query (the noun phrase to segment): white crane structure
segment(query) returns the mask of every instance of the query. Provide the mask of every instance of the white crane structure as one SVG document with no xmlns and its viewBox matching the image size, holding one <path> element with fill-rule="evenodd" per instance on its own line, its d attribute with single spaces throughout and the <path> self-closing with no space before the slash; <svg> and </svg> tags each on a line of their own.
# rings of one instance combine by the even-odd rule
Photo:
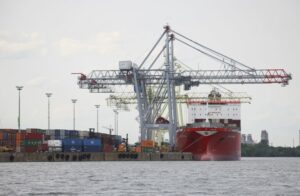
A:
<svg viewBox="0 0 300 196">
<path fill-rule="evenodd" d="M 284 69 L 255 69 L 207 47 L 175 31 L 166 25 L 162 34 L 142 62 L 138 66 L 130 61 L 120 61 L 118 70 L 94 70 L 89 75 L 81 74 L 78 78 L 78 84 L 80 88 L 87 89 L 94 93 L 115 93 L 123 86 L 131 86 L 132 94 L 127 96 L 134 97 L 138 107 L 141 138 L 142 140 L 147 139 L 152 137 L 152 130 L 167 129 L 169 134 L 169 141 L 171 145 L 175 145 L 175 138 L 178 125 L 177 102 L 181 100 L 179 95 L 176 94 L 175 87 L 183 86 L 184 91 L 190 90 L 193 87 L 201 85 L 241 84 L 265 84 L 278 83 L 284 86 L 292 79 L 291 74 L 287 74 Z M 223 70 L 177 70 L 175 67 L 176 59 L 174 56 L 174 41 L 189 47 L 225 65 Z M 164 108 L 168 113 L 166 122 L 158 124 L 155 120 L 160 117 Z M 154 68 L 158 60 L 162 55 L 164 59 L 163 66 L 159 68 Z M 149 57 L 154 54 L 154 50 L 158 50 L 158 53 L 151 62 Z M 166 108 L 162 107 L 165 102 Z M 161 48 L 157 47 L 161 44 Z"/>
</svg>

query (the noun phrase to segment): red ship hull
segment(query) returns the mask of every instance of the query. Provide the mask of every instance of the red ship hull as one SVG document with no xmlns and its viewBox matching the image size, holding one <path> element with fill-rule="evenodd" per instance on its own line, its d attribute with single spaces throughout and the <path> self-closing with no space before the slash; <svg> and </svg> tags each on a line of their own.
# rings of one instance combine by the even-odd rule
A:
<svg viewBox="0 0 300 196">
<path fill-rule="evenodd" d="M 240 160 L 241 154 L 240 135 L 240 131 L 232 131 L 231 129 L 225 128 L 200 127 L 189 128 L 185 127 L 178 131 L 176 137 L 176 145 L 177 149 L 181 152 L 191 152 L 195 160 Z"/>
</svg>

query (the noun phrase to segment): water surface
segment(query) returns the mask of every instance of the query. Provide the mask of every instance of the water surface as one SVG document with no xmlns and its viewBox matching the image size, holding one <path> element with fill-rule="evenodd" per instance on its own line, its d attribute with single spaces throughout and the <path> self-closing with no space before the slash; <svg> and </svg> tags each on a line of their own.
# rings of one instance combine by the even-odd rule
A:
<svg viewBox="0 0 300 196">
<path fill-rule="evenodd" d="M 56 162 L 8 163 L 0 163 L 0 195 L 171 195 L 262 195 L 300 195 L 300 158 L 244 158 L 240 161 L 196 162 L 197 161 L 177 162 L 67 162 Z"/>
</svg>

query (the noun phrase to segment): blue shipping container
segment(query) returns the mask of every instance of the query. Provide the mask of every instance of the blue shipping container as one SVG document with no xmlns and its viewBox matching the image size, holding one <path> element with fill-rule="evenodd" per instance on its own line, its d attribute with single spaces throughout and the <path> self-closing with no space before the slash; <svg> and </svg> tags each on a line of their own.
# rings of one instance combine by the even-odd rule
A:
<svg viewBox="0 0 300 196">
<path fill-rule="evenodd" d="M 60 136 L 60 130 L 55 130 L 55 136 Z"/>
<path fill-rule="evenodd" d="M 101 144 L 101 140 L 99 139 L 84 139 L 83 141 L 83 145 L 86 146 L 100 146 Z"/>
<path fill-rule="evenodd" d="M 8 133 L 4 132 L 3 135 L 3 140 L 8 140 Z"/>
<path fill-rule="evenodd" d="M 63 151 L 66 152 L 81 152 L 82 150 L 82 141 L 81 139 L 73 138 L 65 138 L 67 139 L 63 139 L 62 142 Z"/>
<path fill-rule="evenodd" d="M 74 130 L 69 130 L 67 135 L 65 136 L 72 138 L 78 138 L 79 134 L 79 132 Z"/>
<path fill-rule="evenodd" d="M 100 152 L 102 146 L 101 144 L 101 140 L 99 139 L 84 139 L 83 142 L 83 151 L 86 152 Z"/>
<path fill-rule="evenodd" d="M 97 146 L 83 146 L 83 152 L 100 152 L 101 150 L 101 146 L 99 145 Z"/>
<path fill-rule="evenodd" d="M 82 150 L 82 145 L 63 145 L 63 152 L 81 152 Z"/>
<path fill-rule="evenodd" d="M 71 145 L 72 146 L 73 145 L 78 146 L 82 146 L 82 140 L 78 138 L 67 138 L 62 140 L 62 145 Z"/>
</svg>

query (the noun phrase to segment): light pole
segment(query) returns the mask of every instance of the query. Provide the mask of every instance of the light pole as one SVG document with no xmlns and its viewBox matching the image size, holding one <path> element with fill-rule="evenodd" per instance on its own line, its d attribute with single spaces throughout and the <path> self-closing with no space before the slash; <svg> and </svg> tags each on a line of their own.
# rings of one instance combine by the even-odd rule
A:
<svg viewBox="0 0 300 196">
<path fill-rule="evenodd" d="M 46 95 L 48 98 L 48 135 L 50 132 L 49 133 L 50 128 L 50 98 L 52 94 L 53 93 L 46 93 Z"/>
<path fill-rule="evenodd" d="M 21 105 L 21 100 L 20 93 L 23 87 L 24 86 L 16 86 L 17 90 L 19 91 L 18 96 L 19 94 L 18 107 L 18 132 L 21 133 L 21 129 L 20 131 L 21 127 L 20 129 L 21 125 L 20 126 L 21 122 L 20 124 L 21 121 L 20 112 L 21 108 L 20 103 Z"/>
<path fill-rule="evenodd" d="M 115 110 L 113 110 L 115 114 L 115 134 L 118 135 L 118 112 L 115 108 Z"/>
<path fill-rule="evenodd" d="M 21 119 L 20 112 L 21 108 L 20 103 L 21 105 L 21 96 L 20 96 L 22 88 L 24 87 L 22 86 L 16 86 L 17 90 L 19 91 L 18 93 L 19 97 L 18 104 L 18 132 L 20 135 L 21 131 L 21 124 L 20 126 Z M 21 151 L 20 146 L 20 144 L 17 144 L 16 148 L 16 152 L 20 152 Z"/>
<path fill-rule="evenodd" d="M 99 120 L 98 116 L 99 110 L 100 105 L 98 104 L 99 105 L 95 105 L 95 106 L 97 110 L 97 132 L 99 132 Z"/>
<path fill-rule="evenodd" d="M 77 101 L 77 99 L 72 99 L 73 107 L 73 130 L 75 130 L 75 104 Z"/>
</svg>

